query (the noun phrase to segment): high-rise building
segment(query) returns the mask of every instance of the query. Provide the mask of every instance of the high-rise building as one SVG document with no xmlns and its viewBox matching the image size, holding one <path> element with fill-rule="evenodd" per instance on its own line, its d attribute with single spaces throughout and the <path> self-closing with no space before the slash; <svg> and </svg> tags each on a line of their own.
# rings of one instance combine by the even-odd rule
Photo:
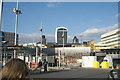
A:
<svg viewBox="0 0 120 80">
<path fill-rule="evenodd" d="M 95 44 L 97 50 L 99 50 L 103 53 L 109 54 L 112 58 L 118 58 L 120 53 L 120 28 L 119 27 L 118 29 L 111 31 L 101 35 L 101 41 L 99 43 Z"/>
<path fill-rule="evenodd" d="M 101 35 L 101 41 L 100 42 L 96 44 L 96 47 L 100 49 L 109 49 L 114 48 L 112 49 L 116 48 L 120 48 L 120 37 L 119 39 L 120 35 L 120 28 L 117 29 L 112 31 Z"/>
<path fill-rule="evenodd" d="M 42 44 L 46 45 L 44 44 L 46 44 L 46 40 L 45 35 L 42 35 Z"/>
<path fill-rule="evenodd" d="M 74 35 L 73 42 L 74 43 L 79 43 L 79 39 L 75 36 Z"/>
<path fill-rule="evenodd" d="M 59 27 L 57 29 L 56 27 L 55 39 L 56 44 L 57 43 L 61 43 L 59 44 L 63 43 L 63 39 L 65 44 L 66 42 L 67 44 L 67 33 L 68 29 L 64 27 Z"/>
</svg>

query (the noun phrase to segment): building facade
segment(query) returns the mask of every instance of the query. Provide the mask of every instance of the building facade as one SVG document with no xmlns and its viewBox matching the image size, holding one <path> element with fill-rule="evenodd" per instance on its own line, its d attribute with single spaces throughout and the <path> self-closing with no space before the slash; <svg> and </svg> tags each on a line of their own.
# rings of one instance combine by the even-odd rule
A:
<svg viewBox="0 0 120 80">
<path fill-rule="evenodd" d="M 58 27 L 57 29 L 56 27 L 55 38 L 55 42 L 58 43 L 62 44 L 64 40 L 64 43 L 67 43 L 67 35 L 68 29 L 64 27 Z"/>
<path fill-rule="evenodd" d="M 8 41 L 7 46 L 14 46 L 15 37 L 15 33 L 8 32 L 4 32 L 5 36 L 5 39 L 3 40 Z M 19 37 L 17 33 L 17 46 L 18 44 L 18 38 L 19 40 L 18 36 Z"/>
<path fill-rule="evenodd" d="M 96 47 L 99 49 L 113 49 L 120 48 L 120 28 L 117 29 L 112 31 L 101 35 L 101 41 L 100 42 L 96 44 Z"/>
<path fill-rule="evenodd" d="M 87 56 L 90 55 L 91 51 L 91 47 L 64 47 L 64 49 L 61 47 L 56 47 L 54 48 L 44 48 L 43 51 L 44 53 L 50 56 L 53 55 L 58 55 L 60 52 L 61 55 L 70 56 L 76 56 L 74 55 L 78 56 L 82 55 L 80 56 L 85 55 Z"/>
</svg>

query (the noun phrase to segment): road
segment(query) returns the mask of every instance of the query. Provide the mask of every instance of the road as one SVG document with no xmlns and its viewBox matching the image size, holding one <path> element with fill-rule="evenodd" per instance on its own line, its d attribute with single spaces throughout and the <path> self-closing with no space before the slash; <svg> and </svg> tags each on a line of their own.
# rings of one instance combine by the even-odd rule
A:
<svg viewBox="0 0 120 80">
<path fill-rule="evenodd" d="M 40 72 L 35 73 L 31 73 L 31 77 L 34 78 L 107 78 L 108 76 L 108 72 L 109 74 L 110 69 L 104 69 L 98 68 L 100 69 L 94 68 L 76 68 L 78 69 L 64 70 L 58 70 L 50 71 L 47 73 L 38 73 Z"/>
</svg>

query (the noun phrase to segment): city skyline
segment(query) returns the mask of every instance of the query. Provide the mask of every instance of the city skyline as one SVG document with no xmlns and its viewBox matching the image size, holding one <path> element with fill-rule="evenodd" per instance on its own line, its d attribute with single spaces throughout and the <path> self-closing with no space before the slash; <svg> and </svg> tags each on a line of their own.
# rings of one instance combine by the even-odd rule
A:
<svg viewBox="0 0 120 80">
<path fill-rule="evenodd" d="M 104 33 L 108 32 L 112 30 L 117 29 L 118 11 L 118 3 L 116 2 L 90 2 L 92 3 L 86 2 L 71 2 L 73 3 L 68 2 L 64 3 L 66 2 L 31 2 L 33 3 L 27 2 L 20 2 L 19 4 L 19 8 L 22 12 L 21 16 L 20 14 L 19 17 L 19 28 L 18 32 L 20 35 L 20 39 L 19 43 L 20 43 L 39 42 L 40 38 L 40 31 L 39 31 L 41 20 L 43 24 L 43 34 L 47 35 L 46 36 L 47 42 L 55 42 L 55 31 L 57 27 L 63 26 L 67 28 L 68 28 L 68 42 L 72 42 L 73 37 L 76 36 L 80 39 L 80 35 L 83 35 L 83 40 L 94 40 L 97 42 L 101 41 L 100 40 L 100 35 Z M 16 7 L 16 3 L 14 2 L 4 2 L 3 5 L 3 15 L 2 26 L 2 30 L 6 32 L 14 32 L 15 16 L 15 15 L 12 11 L 12 9 Z M 8 27 L 9 25 L 9 29 Z"/>
</svg>

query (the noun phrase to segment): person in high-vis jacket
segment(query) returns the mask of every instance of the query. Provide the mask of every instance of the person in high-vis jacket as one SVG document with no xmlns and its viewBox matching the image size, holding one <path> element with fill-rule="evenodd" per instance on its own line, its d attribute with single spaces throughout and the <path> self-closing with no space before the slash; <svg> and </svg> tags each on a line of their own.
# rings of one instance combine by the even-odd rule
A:
<svg viewBox="0 0 120 80">
<path fill-rule="evenodd" d="M 120 80 L 120 63 L 113 63 L 113 65 L 114 69 L 110 71 L 108 78 L 108 80 Z"/>
</svg>

